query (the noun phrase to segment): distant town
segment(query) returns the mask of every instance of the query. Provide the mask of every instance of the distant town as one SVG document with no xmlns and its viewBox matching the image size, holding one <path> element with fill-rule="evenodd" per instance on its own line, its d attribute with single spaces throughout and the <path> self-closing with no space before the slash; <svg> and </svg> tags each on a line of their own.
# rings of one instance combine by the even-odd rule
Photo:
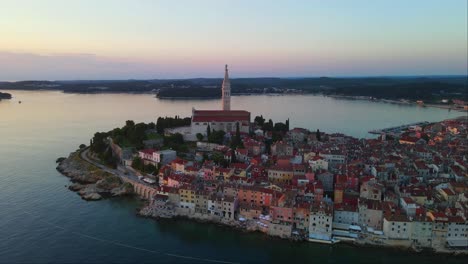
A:
<svg viewBox="0 0 468 264">
<path fill-rule="evenodd" d="M 231 109 L 231 85 L 227 64 L 221 90 L 221 110 L 192 109 L 192 117 L 161 117 L 149 124 L 127 121 L 124 127 L 105 132 L 96 133 L 88 146 L 82 145 L 76 154 L 59 160 L 59 170 L 76 181 L 70 188 L 79 192 L 86 200 L 100 200 L 103 189 L 111 190 L 112 195 L 135 193 L 148 202 L 138 213 L 145 217 L 164 218 L 184 217 L 198 221 L 218 223 L 247 231 L 256 231 L 286 239 L 331 244 L 342 243 L 411 249 L 416 251 L 429 250 L 441 253 L 467 254 L 468 249 L 468 120 L 466 116 L 434 123 L 423 122 L 369 132 L 378 134 L 375 139 L 359 139 L 337 133 L 329 134 L 317 129 L 291 128 L 287 119 L 277 123 L 258 115 L 252 119 L 249 111 Z M 84 167 L 93 173 L 93 179 L 78 171 Z M 455 99 L 462 108 L 467 104 L 463 101 Z"/>
</svg>

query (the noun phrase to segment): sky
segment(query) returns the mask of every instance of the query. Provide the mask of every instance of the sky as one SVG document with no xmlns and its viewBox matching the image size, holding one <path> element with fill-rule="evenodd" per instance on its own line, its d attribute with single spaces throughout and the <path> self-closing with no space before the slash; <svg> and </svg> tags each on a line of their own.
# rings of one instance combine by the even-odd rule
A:
<svg viewBox="0 0 468 264">
<path fill-rule="evenodd" d="M 257 0 L 196 0 L 165 1 L 143 0 L 0 0 L 0 80 L 8 81 L 27 80 L 129 79 L 223 77 L 224 64 L 230 64 L 230 77 L 379 76 L 406 75 L 454 75 L 467 74 L 467 9 L 467 0 L 326 0 L 277 0 L 273 1 Z"/>
</svg>

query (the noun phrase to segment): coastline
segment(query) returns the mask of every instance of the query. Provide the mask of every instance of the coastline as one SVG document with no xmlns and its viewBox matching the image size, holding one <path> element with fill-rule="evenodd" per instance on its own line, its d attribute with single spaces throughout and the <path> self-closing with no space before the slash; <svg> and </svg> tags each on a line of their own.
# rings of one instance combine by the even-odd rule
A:
<svg viewBox="0 0 468 264">
<path fill-rule="evenodd" d="M 271 235 L 258 229 L 247 229 L 238 221 L 221 221 L 215 218 L 198 217 L 198 214 L 179 214 L 169 217 L 171 218 L 151 215 L 145 210 L 151 205 L 148 205 L 141 208 L 137 208 L 136 216 L 151 219 L 155 221 L 191 221 L 199 224 L 214 225 L 219 227 L 226 228 L 245 233 L 259 234 L 269 239 L 278 239 L 295 243 L 311 243 L 305 238 L 292 237 L 288 238 L 284 237 Z M 346 245 L 359 248 L 372 248 L 389 250 L 393 250 L 397 252 L 406 252 L 416 254 L 443 255 L 453 257 L 463 257 L 468 256 L 468 252 L 461 250 L 457 250 L 453 251 L 441 249 L 440 250 L 436 250 L 429 248 L 416 248 L 413 246 L 398 246 L 386 244 L 371 243 L 366 240 L 357 240 L 353 241 L 345 240 L 340 240 L 336 243 L 330 244 L 326 243 L 314 242 L 312 243 L 326 244 L 332 247 L 333 246 Z"/>
<path fill-rule="evenodd" d="M 72 184 L 68 186 L 68 189 L 77 193 L 83 199 L 89 201 L 94 201 L 109 197 L 122 196 L 133 194 L 133 187 L 127 183 L 123 182 L 120 178 L 89 163 L 82 159 L 81 156 L 83 150 L 78 150 L 73 152 L 66 158 L 61 158 L 57 159 L 58 165 L 56 169 L 63 175 L 69 178 Z"/>
</svg>

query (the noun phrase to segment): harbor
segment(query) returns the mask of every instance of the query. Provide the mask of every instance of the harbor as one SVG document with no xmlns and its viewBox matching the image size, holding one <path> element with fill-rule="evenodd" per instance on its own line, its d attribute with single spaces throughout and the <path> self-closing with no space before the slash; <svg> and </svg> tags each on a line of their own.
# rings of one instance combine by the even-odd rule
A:
<svg viewBox="0 0 468 264">
<path fill-rule="evenodd" d="M 386 128 L 382 129 L 378 129 L 369 131 L 370 134 L 374 134 L 381 135 L 383 134 L 392 136 L 396 137 L 400 136 L 403 132 L 405 132 L 409 130 L 417 130 L 418 127 L 422 127 L 430 124 L 430 122 L 424 121 L 420 122 L 417 122 L 403 125 Z"/>
</svg>

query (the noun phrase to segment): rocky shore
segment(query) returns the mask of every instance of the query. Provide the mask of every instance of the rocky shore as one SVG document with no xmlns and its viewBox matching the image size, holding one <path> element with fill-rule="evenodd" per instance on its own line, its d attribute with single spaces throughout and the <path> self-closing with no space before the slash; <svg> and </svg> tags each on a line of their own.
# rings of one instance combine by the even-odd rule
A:
<svg viewBox="0 0 468 264">
<path fill-rule="evenodd" d="M 66 158 L 61 158 L 57 159 L 58 164 L 57 169 L 60 173 L 70 178 L 73 183 L 68 188 L 73 191 L 77 192 L 84 200 L 99 200 L 105 197 L 121 196 L 133 194 L 133 188 L 131 184 L 123 182 L 120 178 L 93 165 L 80 158 L 80 150 L 72 153 Z"/>
</svg>

